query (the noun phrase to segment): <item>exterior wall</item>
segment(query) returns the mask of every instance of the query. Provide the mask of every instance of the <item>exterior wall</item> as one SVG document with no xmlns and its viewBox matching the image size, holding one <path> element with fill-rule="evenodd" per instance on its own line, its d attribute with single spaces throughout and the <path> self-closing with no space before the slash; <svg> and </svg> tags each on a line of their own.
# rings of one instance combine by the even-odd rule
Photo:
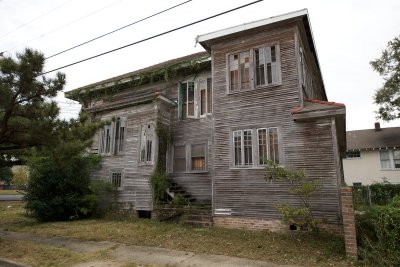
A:
<svg viewBox="0 0 400 267">
<path fill-rule="evenodd" d="M 173 139 L 169 153 L 168 170 L 170 177 L 188 192 L 198 201 L 211 202 L 211 175 L 213 171 L 212 136 L 212 115 L 200 118 L 185 118 L 181 120 L 178 119 L 178 107 L 173 108 L 170 128 L 172 133 Z M 207 170 L 203 172 L 193 172 L 189 171 L 182 173 L 175 173 L 173 167 L 173 149 L 174 145 L 195 144 L 202 144 L 206 143 L 206 162 Z M 178 102 L 178 83 L 171 87 L 165 92 L 169 99 L 175 102 Z M 200 78 L 211 77 L 211 74 L 209 72 L 200 74 L 195 77 L 187 77 L 184 79 L 188 81 L 193 80 L 197 81 Z"/>
<path fill-rule="evenodd" d="M 246 35 L 216 43 L 211 47 L 212 55 L 214 102 L 214 168 L 215 174 L 213 182 L 213 198 L 214 218 L 218 223 L 218 217 L 226 217 L 220 210 L 228 210 L 232 218 L 255 218 L 263 220 L 280 219 L 280 215 L 273 206 L 278 203 L 289 203 L 295 205 L 300 201 L 288 192 L 288 185 L 280 182 L 266 182 L 264 178 L 265 168 L 235 168 L 231 166 L 232 131 L 239 128 L 254 127 L 279 127 L 282 140 L 282 149 L 284 160 L 284 165 L 306 169 L 309 177 L 319 181 L 322 189 L 314 196 L 312 203 L 316 216 L 334 224 L 339 222 L 340 213 L 338 179 L 340 175 L 336 169 L 334 148 L 335 144 L 332 137 L 332 124 L 330 118 L 307 122 L 296 122 L 292 119 L 290 109 L 300 106 L 299 80 L 297 66 L 295 34 L 297 29 L 295 25 L 287 25 L 282 28 L 270 30 L 253 31 Z M 273 86 L 235 93 L 227 93 L 227 54 L 274 42 L 279 42 L 280 48 L 282 85 Z"/>
<path fill-rule="evenodd" d="M 141 104 L 134 106 L 122 108 L 117 108 L 113 111 L 97 111 L 96 117 L 102 119 L 110 119 L 114 117 L 121 117 L 126 118 L 125 151 L 120 155 L 103 155 L 100 170 L 94 172 L 92 177 L 93 181 L 110 181 L 111 171 L 115 170 L 123 172 L 122 185 L 115 197 L 119 207 L 123 209 L 149 210 L 153 209 L 151 188 L 149 178 L 155 165 L 143 165 L 139 163 L 140 130 L 142 125 L 151 122 L 155 124 L 159 116 L 163 123 L 172 131 L 173 141 L 167 155 L 167 170 L 172 178 L 197 200 L 211 202 L 211 175 L 213 167 L 212 160 L 212 153 L 211 130 L 212 120 L 210 116 L 202 118 L 178 120 L 178 107 L 171 108 L 169 104 L 164 104 L 160 101 L 154 101 L 147 104 Z M 207 171 L 199 173 L 173 173 L 173 149 L 174 144 L 195 144 L 198 143 L 207 143 Z M 178 102 L 178 80 L 153 84 L 125 91 L 113 96 L 110 100 L 97 103 L 98 107 L 112 103 L 116 105 L 122 101 L 130 99 L 133 103 L 141 98 L 151 95 L 157 92 L 167 96 L 170 101 Z M 98 151 L 99 145 L 99 134 L 94 139 L 92 151 Z M 157 158 L 157 152 L 155 149 L 154 162 Z M 191 80 L 195 77 L 186 77 L 184 79 Z M 202 75 L 210 76 L 209 72 Z"/>
<path fill-rule="evenodd" d="M 400 183 L 400 169 L 392 170 L 387 170 L 381 169 L 379 150 L 360 151 L 360 158 L 355 158 L 343 159 L 343 163 L 344 171 L 345 182 L 350 186 L 354 183 L 360 182 L 364 185 L 371 184 L 375 182 L 382 182 L 386 180 L 391 183 Z"/>
<path fill-rule="evenodd" d="M 136 106 L 105 113 L 98 116 L 102 119 L 110 119 L 114 117 L 126 117 L 125 125 L 126 129 L 125 136 L 125 151 L 120 155 L 103 155 L 101 162 L 101 169 L 94 172 L 91 178 L 95 181 L 105 181 L 110 182 L 111 171 L 122 171 L 122 185 L 115 195 L 111 194 L 109 197 L 112 202 L 117 202 L 119 207 L 123 209 L 152 210 L 152 195 L 149 181 L 149 177 L 153 169 L 153 165 L 142 165 L 138 164 L 139 154 L 139 149 L 141 126 L 143 124 L 156 121 L 156 112 L 154 108 L 154 103 Z M 93 145 L 94 148 L 99 146 L 98 138 L 96 138 Z"/>
</svg>

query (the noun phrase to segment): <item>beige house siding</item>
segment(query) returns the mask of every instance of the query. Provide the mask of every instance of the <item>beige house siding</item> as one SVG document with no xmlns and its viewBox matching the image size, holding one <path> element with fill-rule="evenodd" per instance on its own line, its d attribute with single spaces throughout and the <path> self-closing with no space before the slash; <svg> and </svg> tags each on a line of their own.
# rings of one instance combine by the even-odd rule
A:
<svg viewBox="0 0 400 267">
<path fill-rule="evenodd" d="M 368 151 L 360 151 L 360 158 L 343 159 L 343 164 L 345 181 L 350 187 L 353 183 L 357 183 L 361 182 L 363 186 L 364 185 L 371 184 L 375 182 L 382 182 L 386 180 L 391 183 L 396 183 L 400 184 L 400 169 L 394 170 L 382 170 L 380 160 L 379 150 L 372 150 Z"/>
</svg>

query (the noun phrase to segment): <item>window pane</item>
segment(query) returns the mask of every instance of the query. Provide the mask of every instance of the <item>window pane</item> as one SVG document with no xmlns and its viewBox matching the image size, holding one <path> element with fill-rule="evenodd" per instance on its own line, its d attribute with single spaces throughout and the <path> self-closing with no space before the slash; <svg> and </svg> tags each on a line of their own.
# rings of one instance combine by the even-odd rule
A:
<svg viewBox="0 0 400 267">
<path fill-rule="evenodd" d="M 269 160 L 270 160 L 278 164 L 279 164 L 279 156 L 278 137 L 278 133 L 277 128 L 269 128 Z"/>
<path fill-rule="evenodd" d="M 124 133 L 125 127 L 120 127 L 120 137 L 119 148 L 119 152 L 123 151 L 124 149 Z"/>
<path fill-rule="evenodd" d="M 264 50 L 262 49 L 256 49 L 255 52 L 255 65 L 256 81 L 256 85 L 261 85 L 265 84 L 265 63 Z"/>
<path fill-rule="evenodd" d="M 271 46 L 271 62 L 276 62 L 276 53 L 275 48 L 276 50 L 275 46 Z"/>
<path fill-rule="evenodd" d="M 233 131 L 234 139 L 234 160 L 235 166 L 239 166 L 242 165 L 242 157 L 241 153 L 242 149 L 242 132 L 240 131 L 235 131 L 234 133 Z"/>
<path fill-rule="evenodd" d="M 182 172 L 186 171 L 186 146 L 184 145 L 180 146 L 174 146 L 174 159 L 173 166 L 174 172 Z"/>
<path fill-rule="evenodd" d="M 212 80 L 213 79 L 209 78 L 207 80 L 207 113 L 212 113 Z"/>
<path fill-rule="evenodd" d="M 188 105 L 188 116 L 194 116 L 194 82 L 189 82 L 188 85 L 188 97 L 187 101 Z"/>
<path fill-rule="evenodd" d="M 245 130 L 243 131 L 244 155 L 244 165 L 252 165 L 252 139 L 251 130 Z"/>
<path fill-rule="evenodd" d="M 119 141 L 120 136 L 119 135 L 120 121 L 118 118 L 115 125 L 115 132 L 114 143 L 115 141 L 114 146 L 114 154 L 118 154 L 119 143 L 120 139 Z"/>
<path fill-rule="evenodd" d="M 400 168 L 400 150 L 394 150 L 393 152 L 394 168 Z"/>
<path fill-rule="evenodd" d="M 146 149 L 146 161 L 150 162 L 151 160 L 152 162 L 152 140 L 147 140 Z"/>
<path fill-rule="evenodd" d="M 258 137 L 259 155 L 259 164 L 265 164 L 268 159 L 267 148 L 268 147 L 267 142 L 267 130 L 265 129 L 259 129 L 258 132 Z"/>
<path fill-rule="evenodd" d="M 111 180 L 112 186 L 117 188 L 121 187 L 122 174 L 120 172 L 116 173 L 118 172 L 113 172 L 111 176 Z"/>
<path fill-rule="evenodd" d="M 387 150 L 381 150 L 380 153 L 381 168 L 384 169 L 389 169 L 391 168 L 390 157 L 389 152 L 391 151 Z"/>
<path fill-rule="evenodd" d="M 200 91 L 200 114 L 202 115 L 206 114 L 206 91 L 205 89 Z"/>
<path fill-rule="evenodd" d="M 191 146 L 192 167 L 192 170 L 206 170 L 205 155 L 206 157 L 206 145 L 204 144 L 197 144 Z"/>
<path fill-rule="evenodd" d="M 105 139 L 106 137 L 105 144 L 106 142 L 105 147 L 105 153 L 110 153 L 111 143 L 111 134 L 109 126 L 107 129 L 106 127 L 105 134 Z"/>
<path fill-rule="evenodd" d="M 229 60 L 230 80 L 230 91 L 237 91 L 239 87 L 239 72 L 238 74 L 239 65 L 238 54 L 234 54 L 229 56 Z"/>
<path fill-rule="evenodd" d="M 249 89 L 250 87 L 250 52 L 248 51 L 244 52 L 241 52 L 240 55 L 240 71 L 241 89 Z"/>
<path fill-rule="evenodd" d="M 272 70 L 271 63 L 268 63 L 267 66 L 267 72 L 268 84 L 271 84 L 272 82 Z"/>
</svg>

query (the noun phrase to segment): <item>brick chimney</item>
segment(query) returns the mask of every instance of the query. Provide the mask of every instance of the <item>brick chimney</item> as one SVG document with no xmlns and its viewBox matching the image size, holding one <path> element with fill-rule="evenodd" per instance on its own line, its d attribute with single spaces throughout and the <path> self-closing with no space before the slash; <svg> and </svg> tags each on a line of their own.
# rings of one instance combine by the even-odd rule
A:
<svg viewBox="0 0 400 267">
<path fill-rule="evenodd" d="M 382 130 L 380 126 L 380 123 L 379 122 L 375 122 L 374 127 L 375 125 L 375 131 L 381 131 Z"/>
</svg>

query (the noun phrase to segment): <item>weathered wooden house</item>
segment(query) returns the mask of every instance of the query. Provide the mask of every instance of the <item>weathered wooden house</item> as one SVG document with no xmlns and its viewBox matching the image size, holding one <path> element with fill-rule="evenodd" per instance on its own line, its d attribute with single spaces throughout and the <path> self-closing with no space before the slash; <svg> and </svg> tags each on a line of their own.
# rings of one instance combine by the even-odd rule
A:
<svg viewBox="0 0 400 267">
<path fill-rule="evenodd" d="M 294 12 L 198 36 L 197 40 L 207 51 L 180 58 L 75 89 L 67 94 L 68 98 L 79 99 L 84 105 L 85 109 L 101 119 L 114 119 L 112 123 L 99 132 L 93 146 L 93 151 L 102 155 L 102 168 L 93 175 L 94 180 L 110 181 L 118 190 L 118 200 L 121 208 L 141 212 L 153 211 L 154 206 L 149 178 L 156 166 L 157 160 L 163 160 L 167 172 L 172 180 L 192 196 L 196 201 L 210 203 L 214 224 L 227 227 L 266 228 L 273 230 L 280 228 L 280 215 L 274 206 L 278 203 L 298 203 L 298 199 L 288 191 L 289 186 L 282 182 L 266 182 L 265 177 L 265 158 L 279 164 L 305 170 L 309 178 L 320 183 L 320 190 L 314 195 L 311 203 L 315 214 L 333 229 L 341 229 L 340 187 L 343 180 L 341 156 L 345 151 L 345 108 L 343 104 L 328 102 L 322 77 L 307 10 Z M 173 139 L 166 149 L 155 129 L 158 121 L 172 133 Z"/>
</svg>

